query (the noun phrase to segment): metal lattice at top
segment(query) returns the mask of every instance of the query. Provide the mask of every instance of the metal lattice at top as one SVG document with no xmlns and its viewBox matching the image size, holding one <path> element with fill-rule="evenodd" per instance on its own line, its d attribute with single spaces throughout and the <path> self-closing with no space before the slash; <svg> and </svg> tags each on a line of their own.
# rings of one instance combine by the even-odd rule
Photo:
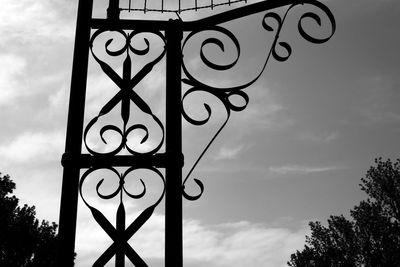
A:
<svg viewBox="0 0 400 267">
<path fill-rule="evenodd" d="M 197 11 L 203 9 L 213 9 L 216 7 L 225 6 L 229 6 L 233 4 L 240 3 L 247 3 L 248 0 L 156 0 L 127 0 L 126 6 L 120 8 L 121 11 L 126 11 L 130 12 L 137 11 L 146 13 L 147 12 L 160 12 L 162 13 L 167 12 L 180 13 L 188 11 Z"/>
</svg>

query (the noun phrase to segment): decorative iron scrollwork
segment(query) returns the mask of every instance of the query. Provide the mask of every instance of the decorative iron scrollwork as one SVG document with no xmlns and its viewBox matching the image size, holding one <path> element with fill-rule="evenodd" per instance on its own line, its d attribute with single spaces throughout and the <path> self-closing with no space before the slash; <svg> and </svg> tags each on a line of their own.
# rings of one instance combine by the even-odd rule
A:
<svg viewBox="0 0 400 267">
<path fill-rule="evenodd" d="M 82 175 L 79 186 L 79 191 L 82 199 L 85 204 L 90 210 L 94 219 L 113 241 L 112 245 L 97 259 L 93 266 L 104 266 L 112 257 L 116 256 L 116 261 L 120 260 L 123 261 L 125 256 L 136 266 L 148 266 L 143 260 L 128 243 L 129 239 L 147 222 L 154 212 L 155 209 L 164 197 L 165 191 L 165 179 L 163 175 L 158 169 L 149 167 L 145 168 L 145 170 L 155 173 L 161 180 L 163 184 L 162 192 L 154 204 L 151 205 L 141 212 L 137 218 L 126 227 L 126 213 L 123 198 L 124 194 L 133 199 L 139 199 L 145 196 L 146 192 L 146 186 L 143 179 L 139 179 L 142 186 L 142 191 L 138 194 L 132 194 L 126 189 L 125 185 L 128 175 L 140 169 L 136 167 L 132 167 L 128 169 L 123 173 L 119 173 L 115 168 L 109 167 L 101 167 L 97 168 L 90 168 Z M 104 181 L 104 178 L 99 181 L 96 186 L 96 191 L 99 198 L 107 200 L 115 198 L 119 195 L 119 204 L 116 215 L 116 227 L 111 223 L 103 213 L 91 205 L 90 205 L 83 192 L 83 186 L 89 175 L 98 170 L 107 170 L 114 174 L 119 178 L 119 182 L 115 191 L 109 194 L 104 194 L 99 191 Z"/>
<path fill-rule="evenodd" d="M 271 57 L 278 61 L 285 61 L 292 55 L 292 46 L 287 42 L 281 40 L 280 34 L 289 12 L 299 5 L 308 4 L 321 10 L 327 17 L 332 30 L 326 37 L 317 37 L 305 29 L 305 21 L 311 21 L 322 28 L 322 17 L 314 12 L 305 12 L 301 14 L 297 24 L 298 31 L 305 40 L 317 44 L 327 42 L 333 35 L 336 28 L 334 17 L 328 8 L 317 0 L 264 0 L 195 21 L 130 20 L 119 18 L 121 7 L 118 0 L 110 0 L 107 19 L 92 18 L 93 2 L 81 0 L 79 5 L 76 48 L 72 80 L 70 109 L 77 102 L 77 111 L 69 114 L 66 151 L 63 157 L 64 175 L 62 201 L 62 211 L 60 215 L 60 238 L 62 245 L 60 251 L 61 266 L 69 266 L 72 262 L 74 238 L 68 236 L 75 233 L 75 222 L 69 222 L 76 214 L 77 202 L 74 193 L 79 175 L 78 169 L 85 169 L 79 183 L 79 194 L 95 220 L 113 241 L 92 266 L 105 266 L 115 255 L 116 267 L 124 266 L 126 256 L 135 266 L 148 266 L 127 242 L 150 218 L 161 201 L 166 195 L 166 233 L 166 267 L 182 266 L 182 236 L 174 236 L 182 233 L 182 196 L 189 200 L 199 199 L 204 191 L 204 184 L 198 179 L 192 178 L 200 192 L 192 196 L 185 191 L 185 187 L 194 170 L 211 145 L 229 121 L 232 111 L 237 112 L 244 110 L 249 102 L 249 97 L 244 90 L 256 82 L 264 71 Z M 191 71 L 182 57 L 188 44 L 198 35 L 207 31 L 215 33 L 220 37 L 206 36 L 200 45 L 199 58 L 208 70 L 219 73 L 234 70 L 242 56 L 239 41 L 231 31 L 220 25 L 258 12 L 266 12 L 260 24 L 265 31 L 275 34 L 259 71 L 249 80 L 232 86 L 224 87 L 214 85 L 197 77 Z M 207 125 L 215 111 L 209 101 L 204 101 L 205 118 L 198 119 L 190 115 L 184 104 L 190 96 L 198 93 L 205 93 L 220 102 L 227 115 L 221 125 L 190 168 L 185 178 L 181 182 L 183 161 L 181 141 L 181 116 L 191 124 L 198 126 Z M 87 56 L 87 44 L 94 60 L 119 90 L 99 110 L 98 114 L 89 120 L 86 127 L 82 128 L 87 70 L 87 61 L 82 68 L 79 61 Z M 164 57 L 167 53 L 167 80 L 167 114 L 165 127 L 136 89 L 143 80 Z M 101 179 L 95 186 L 96 197 L 105 200 L 117 199 L 116 224 L 111 223 L 105 214 L 93 206 L 82 187 L 89 188 L 88 177 L 96 176 L 97 171 L 110 173 L 118 179 L 111 192 L 105 193 L 106 184 L 110 183 L 109 177 Z M 127 200 L 142 199 L 149 195 L 145 180 L 137 176 L 138 172 L 146 171 L 161 179 L 162 189 L 155 199 L 128 226 L 125 206 Z M 225 55 L 228 42 L 235 52 L 232 60 L 227 63 L 218 62 L 206 53 L 206 47 L 213 46 Z M 113 114 L 118 105 L 122 124 L 110 123 L 105 119 Z M 89 139 L 94 135 L 107 148 L 98 150 Z M 133 62 L 145 58 L 145 64 L 133 75 Z M 178 9 L 164 9 L 163 2 L 160 9 L 155 11 L 179 13 L 185 11 L 179 4 Z M 196 0 L 194 9 L 213 7 L 220 5 L 211 0 L 210 5 L 198 6 Z M 138 187 L 138 192 L 129 191 L 127 184 L 133 181 Z M 138 110 L 147 120 L 142 123 L 132 110 Z M 287 10 L 281 15 L 270 10 L 287 6 Z M 89 154 L 81 154 L 82 130 L 84 145 Z M 117 137 L 118 141 L 110 145 L 108 134 Z M 232 4 L 243 0 L 227 1 L 220 4 Z M 123 42 L 118 42 L 107 33 L 120 38 Z M 155 50 L 154 39 L 162 46 Z M 167 135 L 165 153 L 160 152 L 164 144 Z M 145 0 L 143 11 L 150 11 Z M 183 83 L 187 89 L 184 93 L 180 92 Z M 165 176 L 160 172 L 158 168 L 165 168 Z M 123 59 L 116 68 L 114 61 Z M 129 0 L 128 11 L 134 11 Z M 146 151 L 140 148 L 146 144 Z M 116 72 L 122 68 L 122 74 Z"/>
<path fill-rule="evenodd" d="M 98 29 L 92 36 L 90 42 L 90 52 L 103 71 L 120 89 L 100 110 L 97 116 L 91 119 L 85 128 L 83 137 L 86 149 L 94 156 L 115 156 L 125 148 L 132 156 L 152 155 L 158 152 L 164 143 L 164 127 L 161 121 L 152 111 L 148 104 L 133 90 L 164 56 L 166 52 L 165 48 L 144 66 L 132 77 L 132 55 L 139 56 L 149 55 L 151 48 L 151 42 L 144 36 L 142 40 L 144 47 L 138 48 L 133 45 L 132 40 L 145 33 L 155 35 L 166 45 L 166 39 L 160 31 L 150 30 L 134 30 L 127 32 L 121 29 Z M 85 204 L 90 210 L 94 218 L 114 242 L 100 257 L 93 266 L 104 266 L 115 254 L 117 259 L 127 257 L 137 266 L 147 266 L 135 251 L 129 246 L 128 241 L 151 216 L 165 194 L 165 179 L 160 171 L 153 166 L 139 167 L 131 167 L 121 174 L 115 168 L 106 166 L 91 167 L 82 176 L 80 182 L 80 194 Z M 191 195 L 185 191 L 185 186 L 196 167 L 216 138 L 225 127 L 230 118 L 232 111 L 237 112 L 244 110 L 249 102 L 249 97 L 244 90 L 256 82 L 264 71 L 271 57 L 280 62 L 286 61 L 292 55 L 292 48 L 289 43 L 280 40 L 280 34 L 290 11 L 300 4 L 309 4 L 320 9 L 327 16 L 332 30 L 328 36 L 319 38 L 312 35 L 304 27 L 304 20 L 311 20 L 322 28 L 322 18 L 315 12 L 304 12 L 298 20 L 297 27 L 300 34 L 307 41 L 317 44 L 326 42 L 333 36 L 336 27 L 334 17 L 326 6 L 314 0 L 294 1 L 282 15 L 269 11 L 263 16 L 261 24 L 265 31 L 275 33 L 272 43 L 266 54 L 266 58 L 259 71 L 255 73 L 255 77 L 241 84 L 228 87 L 221 87 L 210 84 L 193 75 L 183 59 L 180 66 L 185 76 L 181 82 L 189 87 L 182 95 L 181 104 L 182 117 L 191 124 L 197 126 L 206 125 L 214 113 L 210 104 L 205 101 L 203 107 L 207 114 L 205 118 L 199 119 L 192 117 L 185 108 L 184 103 L 189 96 L 198 93 L 205 93 L 220 101 L 226 113 L 226 117 L 189 170 L 182 184 L 182 196 L 191 201 L 199 199 L 204 191 L 204 185 L 199 179 L 193 178 L 199 189 L 199 194 Z M 182 43 L 181 51 L 183 56 L 186 46 L 192 41 L 193 37 L 205 32 L 216 32 L 220 37 L 206 36 L 201 43 L 199 54 L 201 62 L 209 69 L 216 72 L 231 71 L 237 64 L 241 57 L 241 49 L 239 41 L 231 31 L 224 27 L 210 23 L 200 30 L 190 31 Z M 124 185 L 128 175 L 141 168 L 155 173 L 161 178 L 164 187 L 157 201 L 146 209 L 125 229 L 126 216 L 123 201 L 123 194 L 132 199 L 138 199 L 144 197 L 146 193 L 146 186 L 143 180 L 139 180 L 143 190 L 137 194 L 131 194 Z M 97 209 L 90 205 L 83 195 L 82 187 L 88 176 L 98 170 L 108 170 L 115 174 L 119 179 L 118 185 L 112 193 L 104 194 L 101 190 L 104 179 L 100 180 L 96 186 L 97 196 L 104 200 L 120 197 L 117 213 L 116 227 Z M 99 152 L 92 148 L 87 141 L 88 135 L 100 118 L 121 104 L 121 111 L 122 127 L 110 124 L 100 127 L 99 136 L 103 143 L 108 144 L 104 137 L 107 132 L 113 133 L 120 137 L 120 142 L 115 148 L 108 152 Z M 146 143 L 150 137 L 149 127 L 140 123 L 130 125 L 130 106 L 132 101 L 141 112 L 150 117 L 160 129 L 161 137 L 158 143 L 148 151 L 143 152 L 129 146 L 128 141 L 129 137 L 138 132 L 142 132 L 140 143 Z M 94 41 L 105 32 L 112 32 L 122 37 L 124 41 L 115 50 L 114 38 L 108 38 L 104 43 L 104 54 L 111 57 L 124 57 L 122 65 L 122 77 L 94 51 Z M 205 51 L 206 46 L 215 46 L 220 52 L 225 53 L 226 41 L 230 43 L 236 53 L 229 63 L 216 62 L 215 59 L 209 57 Z"/>
<path fill-rule="evenodd" d="M 107 29 L 100 29 L 94 32 L 90 40 L 90 52 L 103 71 L 117 86 L 119 90 L 100 110 L 97 116 L 91 119 L 84 130 L 83 137 L 84 144 L 89 153 L 100 158 L 115 156 L 124 149 L 134 156 L 142 157 L 152 155 L 158 152 L 164 143 L 164 127 L 161 121 L 152 111 L 150 107 L 133 89 L 151 72 L 153 68 L 165 56 L 165 37 L 158 31 L 132 31 L 128 33 L 122 30 L 115 29 L 111 31 Z M 116 257 L 116 266 L 122 266 L 126 256 L 135 266 L 148 266 L 128 243 L 129 239 L 135 234 L 152 215 L 155 209 L 164 197 L 165 191 L 165 179 L 163 175 L 157 168 L 147 165 L 130 167 L 121 174 L 109 164 L 105 163 L 99 166 L 89 168 L 82 176 L 80 180 L 79 191 L 84 203 L 90 210 L 94 219 L 109 236 L 113 240 L 113 244 L 97 259 L 93 266 L 104 266 L 112 257 Z M 131 199 L 140 199 L 146 195 L 147 189 L 144 181 L 139 179 L 142 188 L 140 193 L 134 195 L 128 191 L 125 186 L 128 176 L 138 170 L 144 170 L 152 172 L 159 176 L 163 184 L 162 192 L 157 200 L 143 211 L 131 224 L 126 227 L 126 213 L 124 203 L 124 195 Z M 109 171 L 119 178 L 119 182 L 113 193 L 105 194 L 101 192 L 104 178 L 99 181 L 96 186 L 96 192 L 98 197 L 105 200 L 113 199 L 119 196 L 119 203 L 116 215 L 116 226 L 114 226 L 101 211 L 90 205 L 84 195 L 82 188 L 88 176 L 98 170 Z M 98 134 L 102 142 L 107 145 L 105 134 L 110 133 L 118 135 L 121 142 L 109 152 L 97 151 L 88 144 L 88 135 L 100 118 L 113 110 L 119 103 L 121 107 L 122 128 L 110 123 L 101 127 Z M 150 150 L 142 152 L 130 146 L 128 142 L 130 137 L 136 134 L 141 136 L 140 145 L 149 141 L 151 133 L 147 125 L 139 123 L 130 125 L 131 111 L 130 106 L 132 102 L 142 112 L 151 118 L 159 128 L 161 132 L 161 138 Z M 163 45 L 162 51 L 147 63 L 132 77 L 132 55 L 143 56 L 150 54 L 151 46 L 150 40 L 143 36 L 142 42 L 144 46 L 140 48 L 134 46 L 132 40 L 141 34 L 151 34 L 161 39 Z M 104 44 L 103 56 L 118 57 L 123 57 L 122 70 L 122 77 L 104 60 L 95 52 L 94 43 L 103 33 L 111 33 L 116 34 L 123 38 L 124 42 L 119 43 L 108 37 Z"/>
<path fill-rule="evenodd" d="M 212 109 L 210 105 L 206 103 L 203 104 L 207 115 L 205 119 L 195 119 L 188 114 L 183 103 L 188 96 L 197 92 L 202 92 L 211 95 L 220 101 L 224 106 L 226 113 L 226 119 L 218 129 L 189 170 L 183 181 L 183 196 L 189 200 L 196 200 L 201 197 L 204 190 L 204 186 L 200 180 L 194 179 L 201 191 L 196 195 L 189 195 L 185 190 L 185 185 L 193 171 L 216 138 L 226 125 L 230 117 L 232 111 L 241 111 L 245 109 L 249 102 L 249 97 L 243 90 L 256 82 L 265 70 L 271 56 L 276 60 L 282 62 L 287 60 L 292 55 L 292 49 L 289 43 L 280 40 L 280 34 L 286 19 L 289 13 L 294 7 L 305 4 L 309 4 L 320 9 L 328 18 L 331 28 L 330 34 L 326 37 L 315 37 L 307 32 L 303 25 L 304 20 L 310 19 L 322 27 L 322 22 L 321 18 L 317 13 L 311 12 L 306 12 L 301 15 L 298 22 L 298 31 L 303 38 L 311 43 L 318 44 L 328 41 L 333 35 L 336 29 L 336 24 L 333 15 L 325 5 L 317 1 L 309 0 L 293 3 L 287 9 L 283 16 L 275 12 L 267 12 L 262 19 L 262 25 L 265 30 L 269 32 L 275 32 L 275 36 L 271 46 L 267 54 L 266 59 L 260 71 L 256 72 L 256 76 L 248 82 L 243 84 L 227 88 L 217 87 L 206 83 L 196 78 L 189 70 L 184 61 L 182 67 L 186 77 L 181 81 L 191 87 L 184 93 L 182 100 L 182 116 L 190 123 L 197 126 L 206 124 L 212 116 Z M 236 56 L 229 64 L 221 64 L 214 62 L 205 55 L 204 48 L 207 45 L 214 45 L 219 48 L 221 52 L 225 52 L 224 42 L 220 39 L 213 37 L 206 38 L 202 43 L 200 47 L 200 59 L 207 67 L 215 71 L 224 71 L 232 69 L 237 63 L 240 57 L 241 48 L 239 42 L 233 33 L 224 27 L 216 25 L 212 25 L 200 30 L 192 32 L 186 37 L 183 43 L 183 50 L 192 37 L 202 32 L 209 31 L 217 32 L 228 38 L 236 50 Z M 231 101 L 232 97 L 238 97 L 242 99 L 242 105 L 236 105 Z M 271 19 L 275 20 L 277 27 L 275 28 L 267 21 Z M 278 52 L 278 45 L 286 54 Z"/>
<path fill-rule="evenodd" d="M 153 154 L 160 150 L 164 141 L 164 127 L 161 121 L 152 111 L 148 104 L 132 89 L 147 75 L 151 72 L 153 68 L 165 55 L 165 49 L 154 59 L 146 64 L 137 74 L 131 77 L 131 68 L 132 62 L 130 53 L 139 56 L 143 56 L 148 54 L 150 50 L 150 43 L 148 39 L 144 37 L 143 39 L 145 46 L 144 48 L 135 48 L 132 44 L 132 39 L 142 33 L 153 34 L 159 37 L 165 45 L 165 38 L 159 31 L 131 31 L 129 34 L 122 30 L 113 30 L 112 32 L 120 34 L 126 41 L 120 49 L 113 50 L 109 47 L 113 42 L 112 38 L 107 40 L 104 45 L 104 50 L 106 54 L 112 57 L 120 56 L 126 54 L 123 64 L 123 73 L 122 77 L 109 65 L 104 61 L 94 52 L 93 45 L 97 37 L 106 32 L 111 32 L 108 30 L 100 29 L 93 34 L 90 41 L 90 50 L 93 57 L 97 62 L 105 74 L 119 87 L 120 91 L 103 106 L 97 116 L 90 120 L 84 131 L 84 143 L 87 150 L 94 155 L 117 155 L 123 148 L 133 155 L 144 154 Z M 101 127 L 99 135 L 103 143 L 108 144 L 103 135 L 107 132 L 111 132 L 120 136 L 120 144 L 110 152 L 98 152 L 87 143 L 88 133 L 100 118 L 107 114 L 121 102 L 121 118 L 124 124 L 121 128 L 111 124 Z M 131 101 L 145 114 L 151 117 L 161 130 L 161 139 L 153 148 L 148 151 L 139 151 L 128 145 L 129 137 L 142 130 L 142 136 L 140 144 L 146 143 L 149 139 L 150 133 L 148 127 L 143 124 L 135 124 L 128 126 L 130 115 L 130 107 Z"/>
</svg>

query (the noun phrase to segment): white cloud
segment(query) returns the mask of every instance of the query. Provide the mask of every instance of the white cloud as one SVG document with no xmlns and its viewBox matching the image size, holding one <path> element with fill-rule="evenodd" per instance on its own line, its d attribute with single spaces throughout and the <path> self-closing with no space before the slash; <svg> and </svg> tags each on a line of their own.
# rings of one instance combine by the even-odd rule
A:
<svg viewBox="0 0 400 267">
<path fill-rule="evenodd" d="M 281 166 L 273 166 L 269 167 L 270 174 L 271 173 L 277 175 L 297 174 L 300 175 L 314 173 L 324 172 L 342 169 L 341 167 L 333 166 L 320 166 L 314 167 L 299 165 L 285 165 Z"/>
<path fill-rule="evenodd" d="M 18 97 L 37 95 L 58 86 L 60 82 L 64 80 L 64 71 L 59 70 L 64 67 L 66 48 L 66 43 L 72 43 L 75 24 L 71 11 L 75 9 L 75 5 L 69 1 L 62 0 L 58 1 L 44 0 L 40 1 L 30 0 L 12 1 L 14 0 L 4 0 L 1 2 L 0 17 L 0 47 L 3 52 L 0 55 L 0 61 L 3 65 L 0 69 L 0 105 L 13 105 Z"/>
<path fill-rule="evenodd" d="M 22 0 L 18 1 L 10 0 L 3 0 L 0 11 L 0 17 L 2 18 L 0 22 L 0 30 L 2 33 L 0 37 L 0 42 L 4 44 L 9 40 L 15 39 L 21 42 L 41 42 L 45 39 L 56 40 L 60 38 L 66 38 L 73 39 L 74 23 L 71 23 L 70 18 L 67 17 L 75 7 L 70 1 L 60 2 L 55 3 L 54 1 L 44 0 L 39 1 L 31 0 Z"/>
<path fill-rule="evenodd" d="M 184 220 L 184 258 L 185 266 L 241 267 L 245 266 L 284 267 L 291 254 L 303 246 L 305 237 L 307 233 L 306 227 L 296 231 L 277 227 L 271 227 L 261 224 L 256 224 L 246 221 L 213 225 L 206 225 L 196 220 Z M 145 261 L 164 258 L 164 216 L 156 213 L 151 218 L 131 239 L 130 244 Z M 80 267 L 91 265 L 111 243 L 109 237 L 98 227 L 92 218 L 88 217 L 78 225 L 78 230 L 81 234 L 77 239 L 77 249 L 78 257 L 75 266 Z M 92 220 L 90 224 L 86 219 Z"/>
<path fill-rule="evenodd" d="M 10 162 L 26 163 L 36 159 L 41 161 L 46 160 L 53 160 L 55 155 L 61 155 L 64 143 L 64 135 L 60 132 L 57 131 L 53 132 L 27 132 L 17 136 L 8 143 L 0 145 L 0 154 L 3 161 Z"/>
<path fill-rule="evenodd" d="M 0 69 L 0 105 L 9 104 L 16 98 L 21 95 L 28 93 L 25 87 L 21 85 L 20 80 L 26 67 L 26 60 L 22 57 L 12 54 L 0 54 L 0 62 L 2 63 L 2 67 Z"/>
<path fill-rule="evenodd" d="M 24 97 L 30 97 L 39 95 L 44 93 L 51 92 L 50 90 L 54 90 L 54 87 L 64 83 L 65 81 L 65 72 L 48 72 L 38 75 L 32 73 L 32 69 L 42 66 L 40 65 L 34 65 L 29 60 L 29 58 L 11 53 L 5 53 L 0 55 L 0 61 L 3 65 L 0 69 L 0 106 L 19 106 L 18 100 Z M 64 95 L 61 95 L 54 98 L 54 96 L 50 98 L 52 104 L 57 104 L 61 101 L 57 100 Z"/>
<path fill-rule="evenodd" d="M 225 225 L 217 226 L 214 242 L 207 244 L 203 244 L 204 240 L 201 236 L 207 236 L 207 231 L 198 236 L 198 244 L 206 245 L 213 251 L 209 259 L 210 265 L 208 266 L 229 267 L 255 266 L 272 267 L 286 266 L 286 262 L 294 251 L 301 246 L 304 241 L 305 230 L 301 230 L 296 233 L 284 228 L 271 228 L 261 225 L 249 223 L 239 223 L 239 225 L 231 227 Z M 199 248 L 194 246 L 188 252 L 189 259 L 200 261 L 207 256 L 198 253 Z"/>
<path fill-rule="evenodd" d="M 68 106 L 69 94 L 69 90 L 66 84 L 62 86 L 55 92 L 48 97 L 48 101 L 52 110 L 63 109 L 63 110 Z"/>
<path fill-rule="evenodd" d="M 215 160 L 226 160 L 232 159 L 237 157 L 239 153 L 243 151 L 244 147 L 243 145 L 239 145 L 237 146 L 231 147 L 227 147 L 225 146 L 220 148 L 218 152 L 214 157 Z"/>
</svg>

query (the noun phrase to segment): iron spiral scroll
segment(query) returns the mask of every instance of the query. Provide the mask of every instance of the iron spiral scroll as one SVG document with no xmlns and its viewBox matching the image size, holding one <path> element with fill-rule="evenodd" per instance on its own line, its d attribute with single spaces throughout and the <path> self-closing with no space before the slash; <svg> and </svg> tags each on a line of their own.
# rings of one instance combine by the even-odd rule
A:
<svg viewBox="0 0 400 267">
<path fill-rule="evenodd" d="M 322 28 L 322 19 L 317 13 L 311 12 L 304 12 L 300 17 L 298 23 L 298 30 L 301 36 L 306 40 L 312 43 L 317 44 L 325 43 L 334 35 L 336 28 L 336 23 L 333 15 L 329 9 L 323 4 L 317 1 L 311 0 L 305 1 L 291 1 L 292 3 L 282 15 L 274 12 L 268 12 L 263 16 L 262 23 L 263 29 L 269 32 L 275 32 L 275 36 L 271 46 L 266 54 L 266 59 L 262 67 L 250 81 L 231 87 L 216 87 L 199 80 L 191 73 L 183 60 L 182 67 L 184 73 L 186 77 L 181 81 L 190 87 L 183 95 L 182 102 L 182 116 L 190 123 L 197 126 L 205 125 L 209 121 L 212 116 L 212 109 L 210 104 L 202 103 L 207 114 L 205 119 L 196 119 L 190 116 L 185 109 L 183 103 L 189 95 L 201 92 L 211 95 L 222 103 L 226 113 L 226 117 L 224 121 L 202 151 L 197 159 L 189 170 L 183 181 L 183 196 L 188 200 L 196 200 L 200 198 L 204 190 L 204 186 L 200 179 L 193 179 L 201 191 L 196 195 L 190 195 L 185 190 L 185 184 L 191 176 L 194 170 L 204 155 L 228 122 L 232 111 L 237 112 L 244 110 L 247 106 L 249 102 L 249 97 L 243 90 L 256 82 L 265 70 L 272 55 L 275 60 L 282 62 L 288 60 L 292 53 L 292 48 L 289 43 L 280 40 L 280 35 L 289 12 L 299 5 L 309 4 L 321 10 L 328 19 L 331 30 L 329 34 L 325 37 L 315 37 L 308 33 L 303 24 L 304 20 L 311 19 Z M 183 42 L 183 49 L 193 36 L 206 31 L 217 32 L 228 38 L 232 43 L 236 51 L 236 56 L 230 63 L 222 64 L 214 62 L 205 55 L 204 48 L 208 45 L 214 45 L 219 48 L 222 53 L 226 52 L 223 40 L 213 37 L 205 38 L 200 47 L 200 58 L 204 65 L 215 71 L 224 71 L 232 69 L 237 63 L 241 55 L 241 50 L 239 41 L 231 31 L 219 25 L 212 25 L 200 30 L 191 32 Z M 241 105 L 237 105 L 231 100 L 234 96 L 243 100 Z M 271 26 L 271 20 L 275 21 L 276 27 Z"/>
<path fill-rule="evenodd" d="M 166 168 L 169 156 L 161 153 L 164 143 L 166 127 L 140 95 L 134 89 L 166 55 L 167 38 L 164 34 L 163 24 L 152 22 L 147 25 L 145 20 L 137 23 L 127 24 L 129 29 L 114 27 L 99 27 L 91 36 L 89 44 L 90 53 L 95 61 L 119 90 L 113 97 L 104 104 L 96 116 L 90 119 L 83 131 L 83 143 L 90 157 L 98 159 L 99 164 L 88 164 L 82 167 L 87 169 L 80 178 L 79 189 L 80 196 L 95 220 L 114 242 L 99 258 L 93 266 L 104 266 L 112 257 L 116 257 L 116 266 L 124 266 L 125 256 L 136 266 L 148 266 L 128 243 L 129 239 L 147 222 L 165 196 L 167 180 L 158 168 Z M 306 40 L 315 44 L 324 43 L 332 37 L 336 29 L 335 19 L 327 7 L 316 0 L 284 0 L 280 1 L 271 0 L 273 8 L 289 6 L 283 14 L 269 11 L 272 7 L 266 4 L 262 8 L 246 9 L 249 14 L 266 11 L 262 19 L 261 24 L 264 30 L 275 34 L 271 46 L 266 50 L 265 60 L 259 69 L 249 81 L 230 87 L 217 87 L 196 77 L 190 70 L 185 60 L 185 49 L 195 36 L 205 32 L 215 32 L 227 38 L 209 37 L 204 38 L 200 45 L 200 60 L 207 68 L 218 73 L 231 70 L 236 66 L 242 55 L 239 41 L 233 33 L 220 24 L 245 16 L 234 12 L 225 17 L 221 16 L 217 19 L 207 18 L 200 28 L 198 23 L 178 21 L 179 31 L 187 33 L 181 42 L 182 58 L 176 59 L 184 76 L 180 82 L 189 87 L 182 95 L 179 108 L 181 116 L 189 123 L 196 126 L 206 125 L 213 115 L 212 104 L 202 103 L 207 116 L 201 119 L 197 119 L 190 115 L 184 104 L 188 97 L 197 93 L 206 93 L 221 102 L 227 116 L 190 168 L 182 182 L 181 194 L 188 200 L 193 201 L 199 199 L 204 191 L 204 184 L 198 179 L 192 178 L 199 188 L 199 193 L 194 195 L 187 192 L 185 187 L 192 176 L 194 170 L 215 140 L 227 124 L 233 112 L 243 111 L 249 105 L 249 97 L 244 90 L 254 84 L 264 72 L 271 57 L 280 62 L 286 61 L 292 55 L 292 47 L 288 42 L 282 41 L 280 35 L 288 15 L 297 6 L 307 4 L 319 9 L 329 21 L 330 33 L 324 37 L 315 37 L 304 28 L 304 20 L 310 20 L 322 27 L 322 17 L 314 12 L 305 12 L 300 15 L 297 26 L 300 35 Z M 108 172 L 118 178 L 114 192 L 108 194 L 102 193 L 105 178 L 101 178 L 95 189 L 98 198 L 105 200 L 113 199 L 119 197 L 115 227 L 104 214 L 90 203 L 85 195 L 83 188 L 89 178 L 98 171 Z M 143 198 L 148 190 L 144 180 L 132 175 L 139 170 L 144 170 L 156 175 L 162 181 L 162 188 L 156 201 L 139 214 L 137 218 L 126 227 L 126 213 L 124 201 Z M 119 136 L 119 142 L 109 151 L 96 150 L 89 142 L 89 134 L 96 129 L 96 124 L 105 116 L 118 107 L 120 106 L 121 125 L 107 124 L 99 128 L 97 134 L 103 144 L 108 145 L 105 135 L 111 133 Z M 132 103 L 158 127 L 159 138 L 148 150 L 143 151 L 131 146 L 129 142 L 130 138 L 140 136 L 140 145 L 154 140 L 150 127 L 142 123 L 131 124 L 132 119 L 131 108 Z M 208 57 L 205 51 L 206 46 L 215 46 L 224 54 L 227 40 L 232 44 L 236 52 L 230 63 L 219 63 Z M 145 37 L 140 36 L 149 34 L 161 41 L 161 49 L 132 77 L 133 56 L 140 57 L 149 56 L 154 45 Z M 102 58 L 103 54 L 113 58 L 122 57 L 122 76 L 114 68 Z M 121 37 L 123 41 L 119 44 L 112 38 L 106 38 L 103 42 L 102 53 L 99 54 L 95 48 L 96 42 L 106 33 Z M 129 164 L 117 165 L 127 167 L 121 172 L 116 169 L 115 160 L 121 153 L 129 154 Z M 135 180 L 142 192 L 135 194 L 129 192 L 124 184 L 129 180 Z M 138 48 L 132 43 L 135 38 L 140 38 L 142 46 Z M 154 158 L 161 158 L 161 163 L 155 163 Z M 233 99 L 242 99 L 239 105 Z"/>
</svg>

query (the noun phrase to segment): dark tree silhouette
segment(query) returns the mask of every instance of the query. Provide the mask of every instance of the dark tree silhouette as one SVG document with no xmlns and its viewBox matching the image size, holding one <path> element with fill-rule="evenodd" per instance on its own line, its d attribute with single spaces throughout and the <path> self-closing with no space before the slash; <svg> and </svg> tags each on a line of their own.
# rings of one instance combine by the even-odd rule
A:
<svg viewBox="0 0 400 267">
<path fill-rule="evenodd" d="M 292 254 L 288 265 L 294 267 L 341 267 L 363 266 L 368 267 L 389 267 L 400 266 L 400 160 L 398 159 L 394 163 L 390 160 L 384 161 L 380 158 L 375 160 L 375 166 L 371 166 L 359 187 L 368 194 L 367 200 L 361 202 L 350 211 L 352 220 L 348 220 L 343 216 L 330 216 L 327 227 L 318 222 L 310 222 L 311 236 L 306 236 L 306 244 L 303 250 Z"/>
<path fill-rule="evenodd" d="M 15 188 L 15 184 L 7 174 L 3 176 L 0 172 L 0 266 L 15 267 L 55 267 L 57 243 L 57 233 L 56 235 L 57 226 L 54 222 L 51 224 L 44 220 L 40 223 L 36 217 L 35 206 L 29 206 L 25 204 L 23 207 L 20 207 L 18 198 L 12 194 Z"/>
</svg>

